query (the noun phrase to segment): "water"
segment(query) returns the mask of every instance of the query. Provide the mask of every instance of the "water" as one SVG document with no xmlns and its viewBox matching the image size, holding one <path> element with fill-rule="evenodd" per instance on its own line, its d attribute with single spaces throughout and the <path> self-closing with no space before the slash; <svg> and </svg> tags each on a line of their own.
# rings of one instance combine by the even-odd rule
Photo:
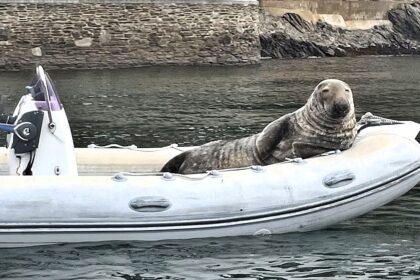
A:
<svg viewBox="0 0 420 280">
<path fill-rule="evenodd" d="M 239 67 L 155 67 L 136 69 L 96 71 L 58 71 L 49 73 L 55 82 L 68 114 L 76 146 L 81 147 L 93 143 L 101 145 L 110 143 L 133 144 L 144 147 L 164 146 L 173 143 L 196 145 L 216 139 L 230 139 L 248 135 L 262 129 L 268 122 L 302 106 L 318 82 L 326 78 L 337 78 L 348 82 L 353 90 L 358 116 L 368 111 L 385 117 L 420 122 L 420 57 L 360 57 L 304 60 L 265 61 L 261 66 Z M 0 279 L 243 279 L 344 279 L 420 279 L 420 185 L 403 197 L 364 216 L 321 231 L 271 236 L 267 238 L 246 237 L 162 242 L 157 243 L 127 242 L 58 245 L 28 248 L 0 250 Z M 31 76 L 30 72 L 0 73 L 2 89 L 1 104 L 6 111 L 11 111 Z"/>
</svg>

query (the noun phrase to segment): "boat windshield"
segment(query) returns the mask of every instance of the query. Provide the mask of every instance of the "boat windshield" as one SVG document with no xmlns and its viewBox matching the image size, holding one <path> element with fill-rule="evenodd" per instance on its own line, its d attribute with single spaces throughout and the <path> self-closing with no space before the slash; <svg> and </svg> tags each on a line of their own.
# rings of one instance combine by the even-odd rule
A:
<svg viewBox="0 0 420 280">
<path fill-rule="evenodd" d="M 49 76 L 43 69 L 40 65 L 39 67 L 38 65 L 36 73 L 33 78 L 31 84 L 30 82 L 29 89 L 31 94 L 35 101 L 36 107 L 41 110 L 47 111 L 50 106 L 52 111 L 58 111 L 62 109 L 62 105 L 58 95 L 56 89 Z"/>
</svg>

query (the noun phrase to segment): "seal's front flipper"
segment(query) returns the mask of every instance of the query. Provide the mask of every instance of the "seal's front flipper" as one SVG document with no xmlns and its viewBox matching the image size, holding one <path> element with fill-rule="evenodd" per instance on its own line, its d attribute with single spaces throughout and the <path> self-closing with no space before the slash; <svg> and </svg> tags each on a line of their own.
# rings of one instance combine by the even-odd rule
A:
<svg viewBox="0 0 420 280">
<path fill-rule="evenodd" d="M 264 128 L 264 129 L 258 136 L 256 140 L 256 151 L 260 160 L 264 163 L 264 160 L 268 158 L 279 143 L 288 135 L 290 127 L 290 113 L 272 122 Z"/>
<path fill-rule="evenodd" d="M 328 152 L 332 150 L 331 148 L 323 147 L 315 144 L 315 143 L 295 142 L 292 144 L 293 154 L 295 157 L 306 158 L 307 158 L 322 154 L 326 152 Z"/>
</svg>

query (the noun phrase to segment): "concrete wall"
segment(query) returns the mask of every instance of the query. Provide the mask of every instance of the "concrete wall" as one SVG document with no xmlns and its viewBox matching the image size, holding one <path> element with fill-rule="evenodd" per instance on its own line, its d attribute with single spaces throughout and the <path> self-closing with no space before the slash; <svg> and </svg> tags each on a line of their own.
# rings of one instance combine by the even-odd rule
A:
<svg viewBox="0 0 420 280">
<path fill-rule="evenodd" d="M 258 63 L 260 52 L 258 25 L 258 2 L 243 0 L 214 0 L 210 1 L 194 0 L 146 1 L 142 0 L 114 1 L 84 0 L 37 0 L 16 1 L 0 0 L 0 70 L 13 70 L 33 68 L 34 64 L 39 62 L 49 69 L 54 68 L 100 68 L 133 67 L 156 64 L 241 64 Z"/>
</svg>

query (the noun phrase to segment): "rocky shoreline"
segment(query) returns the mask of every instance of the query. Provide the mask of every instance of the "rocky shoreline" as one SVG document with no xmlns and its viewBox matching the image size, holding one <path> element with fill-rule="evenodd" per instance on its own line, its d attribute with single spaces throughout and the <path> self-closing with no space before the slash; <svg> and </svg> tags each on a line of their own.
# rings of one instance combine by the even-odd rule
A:
<svg viewBox="0 0 420 280">
<path fill-rule="evenodd" d="M 397 8 L 390 10 L 387 14 L 387 18 L 393 24 L 389 25 L 377 26 L 367 30 L 347 30 L 339 27 L 335 27 L 324 22 L 318 22 L 315 24 L 305 20 L 297 14 L 289 13 L 276 17 L 264 15 L 260 16 L 261 26 L 260 40 L 261 44 L 261 54 L 262 58 L 295 58 L 318 57 L 346 56 L 365 55 L 420 55 L 420 3 L 412 3 L 410 4 L 403 4 Z"/>
</svg>

